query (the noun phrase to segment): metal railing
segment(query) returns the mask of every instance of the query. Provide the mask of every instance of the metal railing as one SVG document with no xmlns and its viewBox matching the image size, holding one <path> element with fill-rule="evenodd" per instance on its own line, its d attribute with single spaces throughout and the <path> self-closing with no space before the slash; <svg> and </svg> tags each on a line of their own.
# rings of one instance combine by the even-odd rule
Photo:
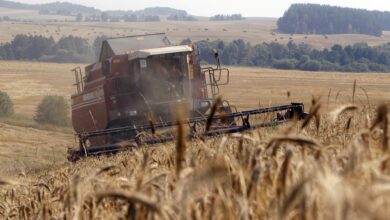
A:
<svg viewBox="0 0 390 220">
<path fill-rule="evenodd" d="M 221 86 L 229 84 L 230 78 L 230 72 L 228 68 L 222 68 L 218 67 L 216 68 L 210 67 L 206 67 L 201 69 L 202 73 L 206 75 L 207 73 L 208 77 L 208 82 L 206 82 L 206 86 L 210 86 L 211 96 L 213 98 L 214 98 L 219 94 L 220 90 L 219 86 Z M 225 74 L 226 78 L 222 76 L 224 76 Z"/>
</svg>

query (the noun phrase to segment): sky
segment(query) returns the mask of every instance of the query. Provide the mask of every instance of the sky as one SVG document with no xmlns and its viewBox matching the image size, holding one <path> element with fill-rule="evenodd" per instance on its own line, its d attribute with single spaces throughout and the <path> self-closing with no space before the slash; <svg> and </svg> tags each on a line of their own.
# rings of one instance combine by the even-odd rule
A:
<svg viewBox="0 0 390 220">
<path fill-rule="evenodd" d="M 103 10 L 138 10 L 147 7 L 153 7 L 157 6 L 172 7 L 178 9 L 182 9 L 193 15 L 204 16 L 210 16 L 218 14 L 228 14 L 239 13 L 246 17 L 281 17 L 291 4 L 296 3 L 313 3 L 339 6 L 357 8 L 362 8 L 372 10 L 390 11 L 390 4 L 389 0 L 275 0 L 271 1 L 267 0 L 137 0 L 139 1 L 131 0 L 66 0 L 66 1 L 93 7 Z M 19 2 L 35 4 L 36 3 L 49 3 L 57 0 L 14 0 Z"/>
</svg>

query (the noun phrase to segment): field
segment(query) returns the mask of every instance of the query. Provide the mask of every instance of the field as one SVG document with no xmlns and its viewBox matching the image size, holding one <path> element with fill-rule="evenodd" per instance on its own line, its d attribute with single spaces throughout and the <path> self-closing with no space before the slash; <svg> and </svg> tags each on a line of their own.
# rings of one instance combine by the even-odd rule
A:
<svg viewBox="0 0 390 220">
<path fill-rule="evenodd" d="M 251 18 L 241 21 L 216 21 L 212 22 L 204 19 L 194 22 L 169 21 L 163 20 L 160 22 L 127 22 L 111 23 L 77 22 L 69 21 L 73 17 L 67 17 L 68 21 L 63 17 L 56 18 L 63 21 L 58 23 L 47 22 L 47 19 L 54 19 L 37 14 L 32 11 L 9 11 L 0 9 L 0 16 L 9 15 L 12 17 L 17 18 L 23 15 L 25 19 L 32 19 L 32 22 L 0 22 L 0 43 L 9 42 L 18 34 L 41 35 L 48 37 L 52 36 L 56 40 L 64 36 L 72 35 L 82 37 L 88 39 L 91 43 L 98 36 L 104 35 L 110 37 L 118 37 L 135 35 L 149 33 L 159 33 L 163 32 L 167 34 L 173 43 L 179 44 L 182 40 L 186 39 L 190 36 L 193 41 L 221 39 L 228 42 L 239 38 L 254 44 L 274 42 L 274 41 L 285 44 L 292 40 L 297 43 L 304 43 L 312 45 L 317 48 L 328 48 L 337 43 L 343 45 L 347 45 L 362 42 L 367 42 L 370 46 L 383 44 L 390 41 L 390 32 L 383 32 L 382 37 L 377 37 L 365 35 L 330 35 L 326 36 L 320 35 L 295 35 L 283 34 L 276 32 L 276 18 Z"/>
<path fill-rule="evenodd" d="M 366 102 L 367 98 L 363 90 L 365 89 L 372 105 L 388 99 L 390 92 L 390 79 L 386 73 L 340 73 L 318 72 L 290 71 L 258 68 L 234 67 L 230 67 L 230 85 L 221 87 L 221 93 L 225 99 L 230 100 L 232 104 L 237 105 L 240 109 L 251 108 L 259 105 L 266 106 L 272 104 L 280 104 L 288 102 L 304 102 L 309 106 L 312 96 L 320 97 L 323 102 L 327 103 L 330 88 L 329 104 L 333 107 L 335 103 L 339 104 L 351 101 L 352 87 L 355 79 L 357 82 L 358 88 L 356 92 L 356 99 L 360 102 Z M 9 94 L 14 102 L 16 113 L 32 117 L 35 113 L 35 109 L 38 104 L 45 95 L 61 95 L 69 99 L 71 94 L 75 91 L 75 87 L 72 86 L 74 82 L 74 75 L 70 70 L 77 66 L 84 66 L 81 64 L 65 64 L 30 62 L 0 61 L 0 90 L 5 91 Z M 290 92 L 290 97 L 287 97 L 287 92 Z M 335 99 L 337 94 L 337 102 Z"/>
<path fill-rule="evenodd" d="M 256 68 L 230 67 L 230 84 L 221 88 L 221 96 L 240 110 L 298 102 L 303 102 L 309 115 L 305 121 L 291 122 L 278 127 L 262 128 L 244 134 L 232 135 L 188 141 L 180 138 L 187 131 L 183 126 L 176 141 L 147 147 L 141 147 L 117 155 L 89 158 L 73 163 L 66 161 L 67 149 L 76 146 L 72 128 L 39 125 L 33 120 L 37 106 L 45 95 L 62 95 L 68 100 L 74 91 L 74 75 L 70 70 L 79 65 L 31 62 L 0 61 L 0 90 L 8 93 L 14 102 L 15 114 L 12 118 L 0 118 L 0 219 L 336 219 L 387 219 L 390 214 L 390 150 L 388 140 L 388 112 L 390 92 L 390 78 L 388 74 L 368 73 L 334 73 L 290 71 Z M 139 23 L 75 23 L 71 17 L 38 14 L 37 11 L 0 9 L 0 17 L 7 16 L 26 21 L 16 22 L 0 21 L 0 43 L 10 42 L 16 34 L 53 36 L 57 40 L 63 36 L 74 35 L 86 38 L 91 42 L 99 35 L 114 37 L 148 33 L 165 32 L 175 44 L 191 36 L 192 41 L 221 39 L 228 41 L 241 38 L 253 44 L 277 41 L 285 44 L 290 40 L 299 43 L 307 43 L 319 48 L 329 47 L 336 43 L 344 45 L 366 41 L 370 46 L 390 42 L 390 32 L 384 32 L 382 37 L 359 35 L 287 35 L 276 32 L 276 18 L 252 18 L 242 21 L 211 22 L 204 19 L 194 22 L 176 22 L 170 21 Z M 47 22 L 51 18 L 62 22 Z"/>
<path fill-rule="evenodd" d="M 81 219 L 235 219 L 281 218 L 286 219 L 304 218 L 309 219 L 354 219 L 358 218 L 373 219 L 385 219 L 388 215 L 390 172 L 387 144 L 387 111 L 384 106 L 376 117 L 376 106 L 388 101 L 390 79 L 387 74 L 333 73 L 287 71 L 253 68 L 231 67 L 230 85 L 222 88 L 221 93 L 232 104 L 242 109 L 304 101 L 308 112 L 315 96 L 314 116 L 306 125 L 296 121 L 277 128 L 260 129 L 241 135 L 233 135 L 189 142 L 181 141 L 141 148 L 114 156 L 86 159 L 73 164 L 66 161 L 66 149 L 75 145 L 70 127 L 63 129 L 24 125 L 16 119 L 0 122 L 0 214 L 3 218 L 24 219 L 76 218 Z M 0 62 L 0 90 L 8 92 L 14 102 L 17 116 L 27 121 L 33 118 L 36 106 L 44 96 L 49 94 L 62 95 L 68 99 L 73 91 L 73 74 L 69 71 L 76 65 L 29 62 Z M 332 110 L 351 103 L 354 98 L 356 106 L 349 105 L 336 112 Z"/>
<path fill-rule="evenodd" d="M 65 129 L 65 134 L 62 130 L 50 131 L 39 129 L 35 126 L 28 128 L 17 127 L 23 125 L 23 121 L 28 121 L 33 118 L 37 106 L 45 95 L 61 95 L 69 100 L 72 93 L 76 89 L 72 86 L 75 77 L 71 71 L 78 64 L 61 64 L 49 63 L 1 61 L 0 66 L 0 90 L 8 93 L 13 101 L 17 118 L 11 121 L 10 125 L 2 125 L 8 131 L 0 133 L 0 170 L 10 170 L 15 164 L 9 165 L 11 161 L 16 161 L 16 165 L 39 168 L 53 162 L 60 164 L 66 162 L 66 149 L 75 145 L 71 129 Z M 356 79 L 357 85 L 355 100 L 360 104 L 370 102 L 370 104 L 378 104 L 386 100 L 390 95 L 390 79 L 387 74 L 369 73 L 364 74 L 358 73 L 326 73 L 316 72 L 286 71 L 267 69 L 236 67 L 231 67 L 230 84 L 221 88 L 221 93 L 224 99 L 229 100 L 231 104 L 242 110 L 258 107 L 265 107 L 273 105 L 286 104 L 292 102 L 304 102 L 307 109 L 311 106 L 312 96 L 319 97 L 324 104 L 323 110 L 332 109 L 342 104 L 351 102 L 353 84 Z"/>
<path fill-rule="evenodd" d="M 35 113 L 35 109 L 37 105 L 45 95 L 58 95 L 69 96 L 75 90 L 72 86 L 74 82 L 74 76 L 70 70 L 74 68 L 80 64 L 66 64 L 44 63 L 22 62 L 1 62 L 0 87 L 2 91 L 7 91 L 14 101 L 15 107 L 15 111 L 20 114 L 31 116 Z"/>
<path fill-rule="evenodd" d="M 0 7 L 0 16 L 2 17 L 7 16 L 13 19 L 30 20 L 28 21 L 42 22 L 53 19 L 66 21 L 72 21 L 75 19 L 73 18 L 68 16 L 54 15 L 45 15 L 39 14 L 39 12 L 35 10 L 16 9 L 4 8 Z"/>
</svg>

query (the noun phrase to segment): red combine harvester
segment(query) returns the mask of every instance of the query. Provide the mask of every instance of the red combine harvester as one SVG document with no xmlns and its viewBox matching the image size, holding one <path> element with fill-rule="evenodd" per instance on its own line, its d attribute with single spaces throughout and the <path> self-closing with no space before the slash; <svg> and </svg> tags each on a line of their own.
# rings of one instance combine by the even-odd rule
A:
<svg viewBox="0 0 390 220">
<path fill-rule="evenodd" d="M 189 110 L 186 122 L 190 128 L 189 137 L 211 136 L 229 133 L 241 132 L 253 128 L 272 126 L 288 121 L 294 117 L 301 118 L 305 116 L 303 104 L 299 103 L 238 112 L 226 101 L 214 103 L 219 93 L 219 86 L 229 84 L 229 70 L 220 66 L 218 53 L 214 51 L 217 62 L 217 67 L 201 67 L 198 52 L 193 45 L 172 46 L 165 34 L 146 35 L 111 39 L 103 41 L 99 62 L 86 66 L 84 75 L 79 67 L 74 69 L 76 80 L 75 84 L 77 91 L 72 97 L 72 120 L 79 142 L 79 148 L 69 150 L 68 160 L 73 161 L 85 156 L 116 152 L 142 144 L 152 144 L 166 142 L 174 139 L 174 135 L 170 128 L 177 125 L 175 118 L 176 108 L 179 104 Z M 210 129 L 205 129 L 206 123 L 213 124 Z M 210 114 L 214 105 L 217 114 Z M 259 115 L 263 117 L 261 123 L 256 123 L 259 119 Z M 268 122 L 264 122 L 264 118 L 268 118 Z"/>
</svg>

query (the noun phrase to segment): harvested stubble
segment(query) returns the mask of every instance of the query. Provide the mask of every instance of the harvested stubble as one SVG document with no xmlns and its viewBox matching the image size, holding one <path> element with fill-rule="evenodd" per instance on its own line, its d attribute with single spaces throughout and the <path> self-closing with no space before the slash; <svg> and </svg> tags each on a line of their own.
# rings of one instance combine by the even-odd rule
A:
<svg viewBox="0 0 390 220">
<path fill-rule="evenodd" d="M 39 176 L 28 177 L 22 176 L 18 181 L 0 181 L 10 185 L 2 185 L 0 208 L 2 218 L 27 219 L 119 219 L 371 219 L 386 219 L 390 214 L 389 208 L 390 196 L 390 156 L 384 142 L 387 138 L 387 108 L 381 105 L 377 111 L 368 112 L 368 106 L 344 106 L 329 113 L 320 115 L 314 107 L 311 114 L 317 114 L 304 126 L 297 121 L 276 129 L 260 129 L 247 134 L 241 134 L 177 144 L 173 143 L 151 147 L 145 147 L 114 156 L 85 159 L 70 167 L 46 172 Z M 180 151 L 175 150 L 182 147 Z"/>
</svg>

